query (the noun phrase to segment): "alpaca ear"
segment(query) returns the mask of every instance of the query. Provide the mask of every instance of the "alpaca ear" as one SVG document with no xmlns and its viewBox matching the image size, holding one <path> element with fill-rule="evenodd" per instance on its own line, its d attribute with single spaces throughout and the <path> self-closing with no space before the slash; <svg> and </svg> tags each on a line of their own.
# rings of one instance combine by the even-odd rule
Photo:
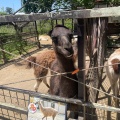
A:
<svg viewBox="0 0 120 120">
<path fill-rule="evenodd" d="M 49 36 L 51 36 L 53 30 L 50 30 L 48 33 Z"/>
<path fill-rule="evenodd" d="M 33 63 L 36 63 L 36 57 L 31 56 L 27 59 L 28 61 L 27 61 L 27 68 L 31 68 L 31 67 L 34 67 L 34 64 Z M 32 62 L 34 62 L 32 63 Z M 31 62 L 30 62 L 31 61 Z"/>
<path fill-rule="evenodd" d="M 69 34 L 70 39 L 74 38 L 73 37 L 73 34 L 71 34 L 73 33 Z"/>
</svg>

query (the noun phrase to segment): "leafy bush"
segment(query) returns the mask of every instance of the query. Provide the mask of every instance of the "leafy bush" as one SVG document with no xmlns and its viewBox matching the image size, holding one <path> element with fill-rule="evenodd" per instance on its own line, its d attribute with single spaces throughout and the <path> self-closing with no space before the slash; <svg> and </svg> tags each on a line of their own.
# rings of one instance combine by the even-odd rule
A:
<svg viewBox="0 0 120 120">
<path fill-rule="evenodd" d="M 23 40 L 21 34 L 16 34 L 16 30 L 15 32 L 14 27 L 9 25 L 10 26 L 4 26 L 0 27 L 0 41 L 1 43 L 0 48 L 5 50 L 9 52 L 14 54 L 19 55 L 26 53 L 29 49 L 33 47 L 34 44 L 28 44 L 27 41 Z M 8 61 L 14 58 L 14 56 L 9 55 L 11 54 L 4 53 L 4 54 L 6 61 Z M 0 51 L 0 64 L 3 63 L 3 53 L 4 52 Z"/>
</svg>

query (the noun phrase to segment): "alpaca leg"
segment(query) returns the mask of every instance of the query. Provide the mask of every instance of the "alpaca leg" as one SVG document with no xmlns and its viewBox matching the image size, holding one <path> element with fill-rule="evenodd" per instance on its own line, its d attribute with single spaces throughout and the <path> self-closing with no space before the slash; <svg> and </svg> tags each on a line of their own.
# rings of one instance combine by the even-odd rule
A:
<svg viewBox="0 0 120 120">
<path fill-rule="evenodd" d="M 113 95 L 116 96 L 116 83 L 113 83 L 111 86 L 112 92 L 113 90 Z"/>
<path fill-rule="evenodd" d="M 53 120 L 55 119 L 55 114 L 53 117 Z"/>
<path fill-rule="evenodd" d="M 118 93 L 119 91 L 117 82 L 116 81 L 115 88 L 115 96 L 118 97 Z M 119 101 L 116 97 L 115 102 L 115 107 L 118 107 L 118 101 Z"/>
<path fill-rule="evenodd" d="M 42 81 L 42 79 L 38 79 L 37 78 L 36 83 L 34 86 L 35 91 L 37 92 L 40 84 Z"/>
<path fill-rule="evenodd" d="M 111 88 L 113 92 L 113 95 L 116 97 L 117 97 L 118 93 L 117 95 L 118 92 L 117 81 L 116 82 L 115 80 L 113 84 L 113 80 L 111 82 Z M 117 98 L 114 98 L 113 98 L 115 106 L 116 108 L 117 106 L 117 100 L 118 102 Z"/>
<path fill-rule="evenodd" d="M 45 116 L 41 119 L 43 120 L 45 117 Z"/>
<path fill-rule="evenodd" d="M 43 81 L 44 85 L 45 84 L 49 89 L 50 87 L 47 83 L 46 77 Z"/>
<path fill-rule="evenodd" d="M 115 96 L 119 97 L 120 87 L 120 76 L 118 80 L 116 83 Z M 120 108 L 119 107 L 119 101 L 120 103 L 119 99 L 116 99 L 116 107 Z"/>
<path fill-rule="evenodd" d="M 54 120 L 54 116 L 53 119 Z"/>
</svg>

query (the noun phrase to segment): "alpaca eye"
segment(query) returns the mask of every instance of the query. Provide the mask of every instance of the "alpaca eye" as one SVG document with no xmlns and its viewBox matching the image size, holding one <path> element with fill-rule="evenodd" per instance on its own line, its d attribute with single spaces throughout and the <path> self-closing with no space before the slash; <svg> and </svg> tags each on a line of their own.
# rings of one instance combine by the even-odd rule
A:
<svg viewBox="0 0 120 120">
<path fill-rule="evenodd" d="M 53 42 L 56 44 L 57 44 L 57 37 L 51 37 Z"/>
<path fill-rule="evenodd" d="M 73 38 L 73 34 L 69 34 L 69 38 L 72 39 Z"/>
<path fill-rule="evenodd" d="M 52 37 L 51 36 L 52 40 L 54 40 L 58 37 Z"/>
</svg>

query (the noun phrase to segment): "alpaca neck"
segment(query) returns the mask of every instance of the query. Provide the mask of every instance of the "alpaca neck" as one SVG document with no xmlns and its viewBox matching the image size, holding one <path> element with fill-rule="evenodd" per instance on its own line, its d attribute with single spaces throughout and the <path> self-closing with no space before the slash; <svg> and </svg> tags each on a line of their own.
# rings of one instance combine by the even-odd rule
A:
<svg viewBox="0 0 120 120">
<path fill-rule="evenodd" d="M 60 54 L 56 54 L 57 59 L 59 66 L 63 69 L 65 70 L 63 71 L 70 72 L 72 71 L 75 70 L 73 59 L 68 59 L 62 55 Z M 61 72 L 63 72 L 62 70 Z"/>
<path fill-rule="evenodd" d="M 44 112 L 44 108 L 41 102 L 39 102 L 39 106 L 42 112 L 43 110 Z"/>
</svg>

